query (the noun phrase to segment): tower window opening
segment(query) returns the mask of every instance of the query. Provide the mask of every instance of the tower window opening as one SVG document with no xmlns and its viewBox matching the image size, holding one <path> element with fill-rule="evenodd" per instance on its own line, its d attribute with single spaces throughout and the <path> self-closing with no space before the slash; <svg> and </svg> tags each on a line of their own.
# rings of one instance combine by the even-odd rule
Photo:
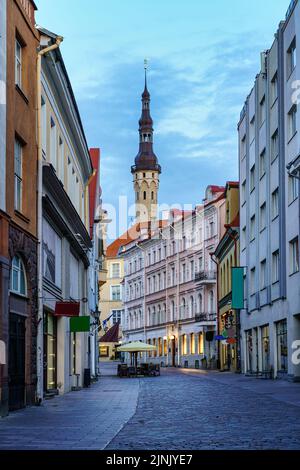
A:
<svg viewBox="0 0 300 470">
<path fill-rule="evenodd" d="M 146 173 L 143 173 L 143 177 L 146 178 Z"/>
<path fill-rule="evenodd" d="M 137 191 L 136 196 L 137 201 L 139 201 L 139 191 L 138 193 Z"/>
<path fill-rule="evenodd" d="M 147 196 L 146 191 L 144 191 L 144 200 L 146 200 Z"/>
<path fill-rule="evenodd" d="M 154 193 L 152 190 L 151 195 L 152 202 L 154 199 Z"/>
</svg>

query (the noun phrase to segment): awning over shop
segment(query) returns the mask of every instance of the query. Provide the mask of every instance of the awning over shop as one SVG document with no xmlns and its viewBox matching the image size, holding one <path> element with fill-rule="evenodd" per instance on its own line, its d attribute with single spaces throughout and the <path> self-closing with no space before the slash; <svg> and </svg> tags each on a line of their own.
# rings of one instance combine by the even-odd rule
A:
<svg viewBox="0 0 300 470">
<path fill-rule="evenodd" d="M 78 302 L 56 302 L 54 315 L 58 317 L 78 317 L 80 313 L 80 303 Z"/>
<path fill-rule="evenodd" d="M 156 351 L 156 346 L 152 346 L 152 345 L 140 342 L 133 342 L 131 343 L 125 344 L 117 348 L 118 351 L 121 352 L 127 352 L 132 353 L 139 352 Z"/>
</svg>

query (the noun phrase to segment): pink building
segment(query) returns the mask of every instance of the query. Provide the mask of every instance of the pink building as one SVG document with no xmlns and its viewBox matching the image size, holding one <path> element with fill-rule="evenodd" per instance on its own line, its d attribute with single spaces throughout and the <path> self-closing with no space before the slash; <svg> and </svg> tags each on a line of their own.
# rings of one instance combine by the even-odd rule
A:
<svg viewBox="0 0 300 470">
<path fill-rule="evenodd" d="M 149 232 L 141 233 L 139 240 L 130 242 L 123 246 L 122 253 L 125 263 L 124 296 L 125 319 L 124 332 L 124 342 L 141 340 L 156 346 L 158 350 L 150 355 L 149 360 L 164 366 L 176 366 L 196 368 L 216 367 L 217 351 L 214 339 L 217 329 L 217 283 L 216 266 L 210 255 L 214 252 L 224 232 L 225 215 L 226 211 L 223 187 L 209 186 L 202 205 L 190 212 L 172 210 L 168 220 L 149 236 Z"/>
</svg>

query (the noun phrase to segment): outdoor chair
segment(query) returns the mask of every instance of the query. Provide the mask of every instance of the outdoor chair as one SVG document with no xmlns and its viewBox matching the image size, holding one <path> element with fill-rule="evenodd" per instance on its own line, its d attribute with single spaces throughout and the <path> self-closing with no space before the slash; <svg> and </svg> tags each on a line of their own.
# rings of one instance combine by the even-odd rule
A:
<svg viewBox="0 0 300 470">
<path fill-rule="evenodd" d="M 121 377 L 128 377 L 128 369 L 127 364 L 119 364 L 118 367 L 118 376 Z"/>
<path fill-rule="evenodd" d="M 131 366 L 129 367 L 128 368 L 128 377 L 136 377 L 137 373 L 136 368 L 132 366 Z"/>
</svg>

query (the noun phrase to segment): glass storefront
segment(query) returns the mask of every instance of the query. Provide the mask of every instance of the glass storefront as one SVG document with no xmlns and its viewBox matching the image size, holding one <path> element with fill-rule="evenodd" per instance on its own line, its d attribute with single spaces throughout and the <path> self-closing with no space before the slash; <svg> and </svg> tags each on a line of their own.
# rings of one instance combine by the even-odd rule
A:
<svg viewBox="0 0 300 470">
<path fill-rule="evenodd" d="M 276 325 L 277 347 L 277 364 L 278 372 L 286 373 L 288 369 L 288 360 L 287 333 L 287 322 L 288 321 L 284 320 L 279 322 Z"/>
<path fill-rule="evenodd" d="M 269 326 L 267 325 L 262 327 L 261 328 L 261 338 L 262 358 L 262 372 L 266 372 L 270 370 L 270 347 L 269 330 Z"/>
<path fill-rule="evenodd" d="M 44 387 L 45 391 L 49 391 L 57 389 L 57 341 L 57 320 L 52 314 L 45 312 L 44 315 Z"/>
</svg>

